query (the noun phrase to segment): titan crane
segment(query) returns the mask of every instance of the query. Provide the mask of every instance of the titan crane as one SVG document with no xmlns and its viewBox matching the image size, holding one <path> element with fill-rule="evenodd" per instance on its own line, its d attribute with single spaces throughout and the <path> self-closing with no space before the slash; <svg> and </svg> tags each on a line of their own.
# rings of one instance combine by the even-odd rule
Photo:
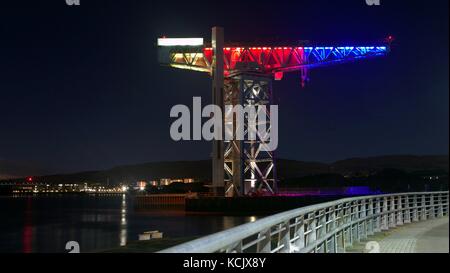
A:
<svg viewBox="0 0 450 273">
<path fill-rule="evenodd" d="M 180 69 L 185 69 L 208 73 L 212 76 L 212 96 L 214 104 L 224 109 L 224 105 L 235 105 L 250 106 L 270 105 L 272 100 L 272 79 L 281 80 L 284 73 L 299 71 L 302 87 L 308 79 L 308 69 L 373 57 L 384 56 L 389 52 L 389 43 L 381 43 L 377 45 L 363 46 L 307 46 L 303 44 L 274 46 L 270 45 L 228 45 L 224 43 L 224 33 L 222 27 L 212 27 L 212 44 L 206 45 L 202 38 L 158 38 L 158 57 L 161 64 Z M 262 151 L 261 147 L 266 144 L 264 139 L 258 136 L 256 140 L 213 140 L 212 163 L 212 185 L 214 192 L 217 196 L 223 196 L 232 197 L 264 192 L 268 194 L 275 194 L 277 190 L 275 160 L 273 152 Z M 266 127 L 270 129 L 270 111 L 266 111 Z M 222 127 L 231 121 L 226 119 L 224 114 L 222 120 Z"/>
</svg>

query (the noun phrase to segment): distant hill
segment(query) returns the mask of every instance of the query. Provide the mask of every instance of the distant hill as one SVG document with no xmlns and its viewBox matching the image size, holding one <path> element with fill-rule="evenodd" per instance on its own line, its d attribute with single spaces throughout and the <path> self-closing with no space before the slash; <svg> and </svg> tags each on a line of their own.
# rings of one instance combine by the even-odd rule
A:
<svg viewBox="0 0 450 273">
<path fill-rule="evenodd" d="M 362 158 L 354 158 L 338 161 L 331 164 L 312 162 L 308 162 L 293 160 L 277 159 L 277 174 L 280 179 L 285 179 L 296 178 L 313 175 L 332 173 L 344 175 L 351 175 L 360 173 L 364 174 L 368 174 L 387 169 L 397 169 L 406 172 L 437 171 L 448 174 L 449 166 L 449 156 L 419 156 L 399 155 L 397 156 L 386 156 Z M 154 162 L 132 165 L 120 166 L 107 170 L 45 176 L 39 178 L 49 183 L 61 183 L 65 182 L 70 183 L 91 182 L 116 184 L 116 183 L 165 178 L 194 178 L 201 181 L 210 181 L 211 177 L 211 160 L 195 161 Z M 18 168 L 16 174 L 23 173 L 21 177 L 35 175 L 39 171 L 31 169 L 29 170 Z M 4 161 L 0 161 L 0 175 L 4 173 L 13 175 L 7 169 L 8 165 L 1 165 Z M 2 172 L 2 170 L 7 170 L 7 172 Z M 23 175 L 24 171 L 27 175 Z"/>
<path fill-rule="evenodd" d="M 288 178 L 301 177 L 309 175 L 321 174 L 330 172 L 330 165 L 325 163 L 300 161 L 294 160 L 276 159 L 277 175 L 279 179 Z"/>
<path fill-rule="evenodd" d="M 378 171 L 384 169 L 398 169 L 407 172 L 411 172 L 427 170 L 444 170 L 448 172 L 449 168 L 449 156 L 423 156 L 401 155 L 394 155 L 392 156 L 386 156 L 362 158 L 354 158 L 338 161 L 332 164 L 331 169 L 339 173 L 365 172 Z"/>
<path fill-rule="evenodd" d="M 34 163 L 3 160 L 0 159 L 0 180 L 5 179 L 18 178 L 28 176 L 39 176 L 48 173 L 48 171 Z"/>
</svg>

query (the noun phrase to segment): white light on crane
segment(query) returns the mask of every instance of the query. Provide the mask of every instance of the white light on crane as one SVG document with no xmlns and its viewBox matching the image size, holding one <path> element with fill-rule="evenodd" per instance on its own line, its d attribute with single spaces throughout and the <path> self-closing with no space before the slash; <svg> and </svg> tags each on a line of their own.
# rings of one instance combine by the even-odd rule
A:
<svg viewBox="0 0 450 273">
<path fill-rule="evenodd" d="M 202 46 L 203 44 L 203 38 L 158 38 L 158 46 Z"/>
</svg>

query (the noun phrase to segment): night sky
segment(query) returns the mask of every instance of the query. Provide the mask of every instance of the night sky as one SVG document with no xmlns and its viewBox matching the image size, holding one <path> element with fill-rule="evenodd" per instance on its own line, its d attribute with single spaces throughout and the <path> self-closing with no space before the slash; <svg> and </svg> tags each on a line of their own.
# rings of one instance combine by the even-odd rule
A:
<svg viewBox="0 0 450 273">
<path fill-rule="evenodd" d="M 52 172 L 65 172 L 108 168 L 118 165 L 155 161 L 209 159 L 211 146 L 209 142 L 173 142 L 169 136 L 170 108 L 176 104 L 192 105 L 192 96 L 201 96 L 205 105 L 211 102 L 211 84 L 208 74 L 159 67 L 156 56 L 156 39 L 163 35 L 175 37 L 202 37 L 210 41 L 210 28 L 216 24 L 225 27 L 225 41 L 297 40 L 349 42 L 379 41 L 392 34 L 396 39 L 389 57 L 312 70 L 308 87 L 301 89 L 298 73 L 286 75 L 283 81 L 274 83 L 275 101 L 279 106 L 280 122 L 278 157 L 302 160 L 327 162 L 351 157 L 393 154 L 449 154 L 449 79 L 448 0 L 422 1 L 381 1 L 381 7 L 367 6 L 364 0 L 334 1 L 302 0 L 292 1 L 223 1 L 221 5 L 212 1 L 178 1 L 82 0 L 79 7 L 67 6 L 65 0 L 27 1 L 3 1 L 0 7 L 0 159 L 36 162 Z"/>
</svg>

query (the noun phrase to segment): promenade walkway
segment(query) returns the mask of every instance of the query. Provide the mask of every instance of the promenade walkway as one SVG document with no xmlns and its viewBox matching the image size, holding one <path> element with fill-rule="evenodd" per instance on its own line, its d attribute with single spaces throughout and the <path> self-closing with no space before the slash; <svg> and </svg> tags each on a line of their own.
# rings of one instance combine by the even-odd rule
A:
<svg viewBox="0 0 450 273">
<path fill-rule="evenodd" d="M 446 217 L 438 218 L 420 222 L 402 225 L 387 231 L 381 232 L 369 237 L 365 240 L 351 248 L 347 248 L 347 252 L 370 252 L 365 248 L 371 246 L 376 246 L 375 251 L 379 251 L 381 253 L 449 253 L 449 216 Z M 369 242 L 377 242 L 378 246 L 373 243 L 366 244 Z"/>
</svg>

